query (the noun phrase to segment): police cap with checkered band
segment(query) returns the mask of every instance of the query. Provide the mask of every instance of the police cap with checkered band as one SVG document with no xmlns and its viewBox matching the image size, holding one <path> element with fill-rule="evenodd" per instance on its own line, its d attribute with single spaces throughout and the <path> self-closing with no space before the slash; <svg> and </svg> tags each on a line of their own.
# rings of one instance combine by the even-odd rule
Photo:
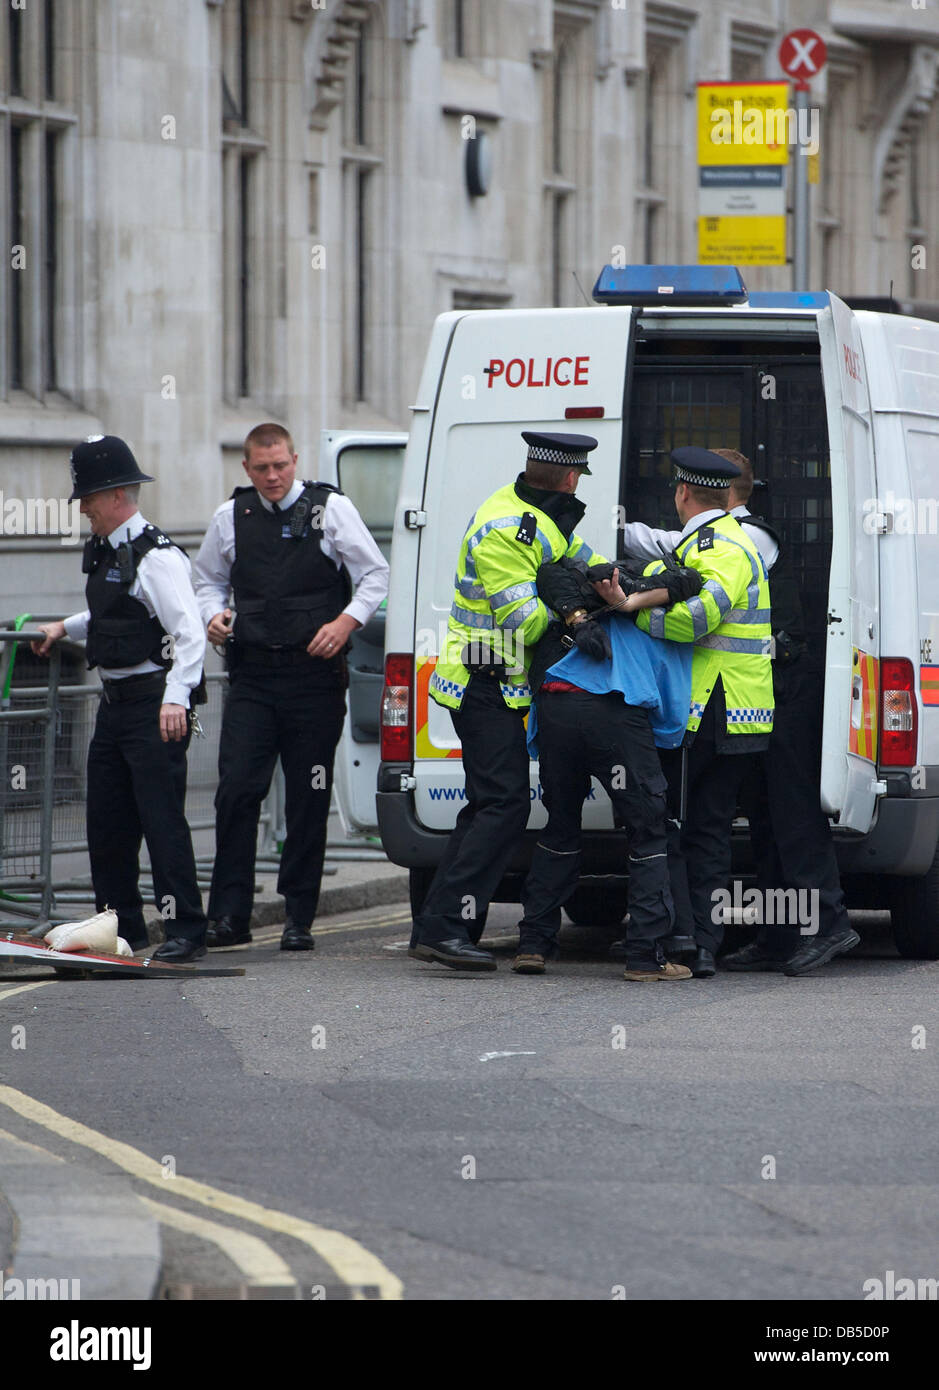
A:
<svg viewBox="0 0 939 1390">
<path fill-rule="evenodd" d="M 716 453 L 698 446 L 685 446 L 672 451 L 670 457 L 674 467 L 673 484 L 685 483 L 693 486 L 722 489 L 730 487 L 734 480 L 741 476 L 741 470 L 734 464 Z"/>
<path fill-rule="evenodd" d="M 598 446 L 598 442 L 595 438 L 585 435 L 565 433 L 549 433 L 530 431 L 521 431 L 522 437 L 529 446 L 528 459 L 578 469 L 589 475 L 591 471 L 588 466 L 587 454 Z"/>
</svg>

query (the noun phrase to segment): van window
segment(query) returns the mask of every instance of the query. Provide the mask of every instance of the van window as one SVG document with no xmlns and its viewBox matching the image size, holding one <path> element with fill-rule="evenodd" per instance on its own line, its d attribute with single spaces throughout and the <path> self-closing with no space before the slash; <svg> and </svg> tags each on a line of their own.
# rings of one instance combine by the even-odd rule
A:
<svg viewBox="0 0 939 1390">
<path fill-rule="evenodd" d="M 337 462 L 338 485 L 356 507 L 368 527 L 386 560 L 390 560 L 391 541 L 396 501 L 404 458 L 404 447 L 400 445 L 351 445 L 341 450 Z"/>
</svg>

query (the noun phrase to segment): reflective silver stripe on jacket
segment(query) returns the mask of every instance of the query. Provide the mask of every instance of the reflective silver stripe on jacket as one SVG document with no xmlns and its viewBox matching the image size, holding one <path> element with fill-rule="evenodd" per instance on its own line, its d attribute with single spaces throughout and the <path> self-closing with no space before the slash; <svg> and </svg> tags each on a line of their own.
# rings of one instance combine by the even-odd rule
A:
<svg viewBox="0 0 939 1390">
<path fill-rule="evenodd" d="M 486 599 L 485 587 L 475 579 L 475 567 L 471 575 L 469 571 L 462 579 L 455 574 L 454 579 L 454 588 L 465 598 L 472 600 Z M 467 571 L 471 568 L 467 563 Z"/>
<path fill-rule="evenodd" d="M 520 528 L 523 518 L 519 515 L 492 519 L 481 526 L 467 541 L 467 563 L 471 553 L 490 531 L 498 529 Z M 538 528 L 535 533 L 543 548 L 543 552 L 549 555 L 553 555 L 551 544 L 544 532 Z"/>
<path fill-rule="evenodd" d="M 491 613 L 480 613 L 460 607 L 454 600 L 450 611 L 452 617 L 466 626 L 471 627 L 490 630 L 494 628 L 495 624 Z"/>
<path fill-rule="evenodd" d="M 702 601 L 699 596 L 692 596 L 685 602 L 692 620 L 693 639 L 698 640 L 702 635 L 707 633 L 709 621 L 707 612 Z"/>
<path fill-rule="evenodd" d="M 534 582 L 529 581 L 513 585 L 490 596 L 489 600 L 490 607 L 494 610 L 521 599 L 528 598 L 533 596 L 537 598 L 537 590 Z"/>
<path fill-rule="evenodd" d="M 501 625 L 503 629 L 512 630 L 517 628 L 533 613 L 537 611 L 539 602 L 538 598 L 533 598 L 507 615 Z"/>
<path fill-rule="evenodd" d="M 770 652 L 769 638 L 763 639 L 755 639 L 721 636 L 711 633 L 699 638 L 697 642 L 698 647 L 718 651 L 755 654 L 768 656 Z"/>
<path fill-rule="evenodd" d="M 731 609 L 732 601 L 723 586 L 716 579 L 709 579 L 704 582 L 701 588 L 711 594 L 721 615 L 722 620 L 727 621 Z"/>
<path fill-rule="evenodd" d="M 729 623 L 752 624 L 771 622 L 771 610 L 758 608 L 746 609 L 732 609 L 725 616 L 725 621 Z"/>
</svg>

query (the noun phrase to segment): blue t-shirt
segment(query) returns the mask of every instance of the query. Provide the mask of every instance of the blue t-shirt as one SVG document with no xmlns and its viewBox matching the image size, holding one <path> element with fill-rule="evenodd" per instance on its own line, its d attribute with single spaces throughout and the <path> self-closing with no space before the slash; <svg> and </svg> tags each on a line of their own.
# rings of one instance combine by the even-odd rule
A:
<svg viewBox="0 0 939 1390">
<path fill-rule="evenodd" d="M 605 614 L 593 620 L 605 625 L 611 640 L 612 660 L 598 661 L 574 649 L 549 668 L 545 679 L 565 680 L 591 693 L 621 692 L 625 703 L 648 709 L 656 745 L 662 748 L 677 748 L 683 740 L 690 709 L 692 644 L 652 638 L 636 627 L 631 618 L 612 614 Z M 537 757 L 537 710 L 533 702 L 528 721 L 528 747 L 530 756 Z"/>
</svg>

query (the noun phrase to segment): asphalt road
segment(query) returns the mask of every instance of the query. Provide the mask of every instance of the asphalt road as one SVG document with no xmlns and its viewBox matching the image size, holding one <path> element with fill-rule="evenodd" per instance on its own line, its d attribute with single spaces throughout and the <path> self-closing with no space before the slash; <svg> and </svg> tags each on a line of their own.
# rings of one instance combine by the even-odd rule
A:
<svg viewBox="0 0 939 1390">
<path fill-rule="evenodd" d="M 309 1299 L 402 1293 L 408 1299 L 861 1299 L 864 1280 L 886 1274 L 939 1278 L 939 1022 L 936 1011 L 939 964 L 900 961 L 874 914 L 856 914 L 866 938 L 853 954 L 805 978 L 730 974 L 679 984 L 629 985 L 588 934 L 568 929 L 565 958 L 544 977 L 515 977 L 505 943 L 496 975 L 470 976 L 408 960 L 406 910 L 386 906 L 344 921 L 325 919 L 314 955 L 280 955 L 271 931 L 252 949 L 211 958 L 248 968 L 245 979 L 56 981 L 4 1001 L 0 981 L 0 1081 L 50 1112 L 0 1105 L 0 1128 L 103 1176 L 150 1161 L 150 1179 L 130 1173 L 134 1190 L 162 1206 L 164 1296 L 235 1295 L 260 1260 L 265 1296 Z M 494 907 L 489 931 L 511 928 L 517 909 Z M 27 1026 L 24 1049 L 3 1042 L 15 1023 Z M 80 1122 L 98 1138 L 67 1130 L 48 1113 Z"/>
</svg>

